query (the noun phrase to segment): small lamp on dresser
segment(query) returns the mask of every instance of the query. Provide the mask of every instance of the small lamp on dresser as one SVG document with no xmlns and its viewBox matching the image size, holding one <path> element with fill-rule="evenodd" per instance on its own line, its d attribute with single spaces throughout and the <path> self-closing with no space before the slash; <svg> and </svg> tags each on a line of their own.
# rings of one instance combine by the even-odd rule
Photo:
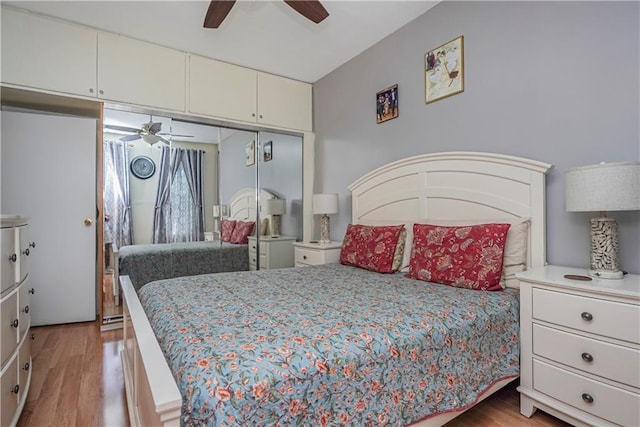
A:
<svg viewBox="0 0 640 427">
<path fill-rule="evenodd" d="M 330 224 L 329 215 L 338 213 L 338 193 L 322 193 L 313 195 L 313 214 L 321 215 L 320 226 L 320 231 L 321 231 L 319 243 L 322 244 L 326 244 L 330 243 Z"/>
<path fill-rule="evenodd" d="M 617 223 L 614 218 L 607 217 L 607 211 L 621 211 L 640 210 L 640 162 L 618 162 L 579 167 L 571 169 L 566 172 L 566 211 L 571 212 L 600 212 L 600 217 L 591 219 L 591 244 L 589 276 L 607 279 L 622 279 L 624 274 L 619 268 Z"/>
<path fill-rule="evenodd" d="M 280 236 L 281 220 L 281 215 L 286 214 L 286 204 L 285 199 L 274 199 L 268 199 L 264 201 L 263 208 L 264 208 L 263 213 L 272 217 L 271 224 L 271 236 Z"/>
</svg>

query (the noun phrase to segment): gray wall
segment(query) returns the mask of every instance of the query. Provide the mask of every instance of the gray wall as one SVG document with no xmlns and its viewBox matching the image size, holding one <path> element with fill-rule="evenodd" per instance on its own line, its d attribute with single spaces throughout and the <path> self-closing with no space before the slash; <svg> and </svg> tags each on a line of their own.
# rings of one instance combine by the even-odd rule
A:
<svg viewBox="0 0 640 427">
<path fill-rule="evenodd" d="M 341 240 L 351 217 L 351 201 L 347 186 L 366 172 L 389 162 L 421 153 L 448 151 L 485 151 L 520 156 L 551 163 L 555 166 L 547 177 L 547 258 L 550 263 L 580 267 L 589 266 L 589 218 L 598 213 L 566 213 L 564 203 L 564 173 L 569 168 L 597 163 L 640 159 L 639 115 L 640 8 L 638 2 L 456 2 L 440 4 L 314 84 L 314 127 L 316 134 L 315 191 L 340 193 L 340 213 L 332 217 L 332 240 Z M 424 53 L 464 34 L 465 66 L 465 92 L 427 105 L 424 100 Z M 609 214 L 618 220 L 622 269 L 640 274 L 640 212 L 620 212 Z M 399 84 L 399 117 L 381 124 L 375 122 L 375 93 L 395 83 Z"/>
</svg>

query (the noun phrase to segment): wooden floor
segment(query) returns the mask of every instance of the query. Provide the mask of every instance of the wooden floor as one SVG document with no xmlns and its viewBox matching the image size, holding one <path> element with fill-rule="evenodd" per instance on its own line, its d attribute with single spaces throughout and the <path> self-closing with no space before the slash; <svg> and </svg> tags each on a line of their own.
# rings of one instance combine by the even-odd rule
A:
<svg viewBox="0 0 640 427">
<path fill-rule="evenodd" d="M 62 427 L 69 426 L 88 427 L 92 426 L 125 427 L 129 426 L 119 352 L 122 347 L 122 330 L 100 332 L 99 322 L 64 325 L 32 328 L 35 338 L 32 344 L 33 368 L 31 388 L 18 427 Z M 530 426 L 569 426 L 539 410 L 529 419 L 520 415 L 518 394 L 513 383 L 449 423 L 446 427 L 465 427 L 502 426 L 507 427 Z"/>
</svg>

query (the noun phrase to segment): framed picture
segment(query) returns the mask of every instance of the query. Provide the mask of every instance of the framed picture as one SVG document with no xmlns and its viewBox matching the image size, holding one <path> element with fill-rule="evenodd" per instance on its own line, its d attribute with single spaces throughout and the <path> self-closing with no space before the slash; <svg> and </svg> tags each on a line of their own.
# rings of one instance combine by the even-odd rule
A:
<svg viewBox="0 0 640 427">
<path fill-rule="evenodd" d="M 252 141 L 246 144 L 245 150 L 246 166 L 250 166 L 254 164 L 255 162 L 255 141 Z"/>
<path fill-rule="evenodd" d="M 271 141 L 264 143 L 263 154 L 263 161 L 266 162 L 271 161 L 273 153 L 272 152 L 272 141 Z"/>
<path fill-rule="evenodd" d="M 398 85 L 396 84 L 376 93 L 376 123 L 381 123 L 398 117 Z"/>
<path fill-rule="evenodd" d="M 425 56 L 425 89 L 426 103 L 433 102 L 456 94 L 464 91 L 464 50 L 463 35 L 426 53 Z"/>
</svg>

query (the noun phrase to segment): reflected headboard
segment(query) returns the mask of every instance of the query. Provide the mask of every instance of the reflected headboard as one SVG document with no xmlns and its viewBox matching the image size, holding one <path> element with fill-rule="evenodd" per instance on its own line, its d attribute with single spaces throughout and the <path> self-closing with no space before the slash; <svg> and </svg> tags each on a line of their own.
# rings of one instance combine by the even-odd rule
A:
<svg viewBox="0 0 640 427">
<path fill-rule="evenodd" d="M 257 193 L 255 188 L 244 188 L 235 193 L 231 198 L 229 202 L 230 210 L 230 219 L 246 221 L 254 221 L 256 217 L 257 199 L 256 201 Z M 277 196 L 263 189 L 260 192 L 260 200 L 262 201 L 275 198 Z M 269 217 L 261 215 L 261 219 Z"/>
<path fill-rule="evenodd" d="M 485 219 L 490 220 L 503 219 L 530 218 L 528 256 L 528 267 L 544 266 L 546 259 L 545 190 L 545 175 L 553 165 L 533 160 L 505 155 L 477 152 L 445 152 L 414 156 L 387 164 L 361 177 L 349 186 L 352 196 L 352 223 L 357 224 L 377 225 L 423 223 L 436 219 L 450 219 L 454 220 Z"/>
</svg>

